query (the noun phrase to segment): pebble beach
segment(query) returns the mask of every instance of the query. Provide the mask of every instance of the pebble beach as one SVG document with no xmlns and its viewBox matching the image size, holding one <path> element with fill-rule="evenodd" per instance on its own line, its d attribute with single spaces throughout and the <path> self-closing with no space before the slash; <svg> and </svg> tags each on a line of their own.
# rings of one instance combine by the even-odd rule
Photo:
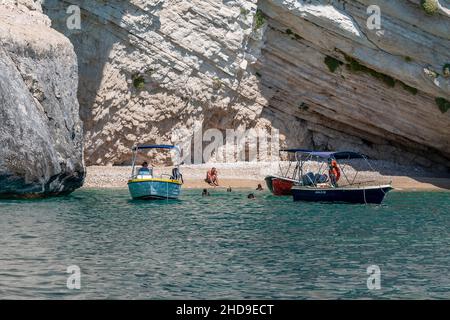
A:
<svg viewBox="0 0 450 320">
<path fill-rule="evenodd" d="M 256 163 L 246 162 L 236 163 L 219 163 L 195 165 L 184 165 L 180 168 L 185 182 L 183 188 L 190 189 L 213 188 L 204 182 L 207 170 L 214 166 L 218 169 L 220 188 L 256 188 L 258 184 L 262 184 L 263 188 L 266 188 L 264 178 L 268 175 L 280 173 L 280 168 L 284 173 L 289 167 L 288 162 L 260 162 Z M 392 182 L 394 188 L 398 191 L 439 191 L 450 190 L 450 177 L 434 174 L 417 167 L 401 166 L 384 161 L 373 161 L 372 165 L 378 171 L 359 171 L 363 168 L 358 168 L 359 172 L 357 178 L 363 181 L 375 181 L 380 184 Z M 84 188 L 126 188 L 131 172 L 131 166 L 88 166 Z M 351 181 L 357 171 L 351 167 L 347 166 L 343 168 Z M 171 167 L 155 167 L 155 173 L 171 173 Z M 311 170 L 317 169 L 320 164 L 312 162 L 308 164 Z"/>
</svg>

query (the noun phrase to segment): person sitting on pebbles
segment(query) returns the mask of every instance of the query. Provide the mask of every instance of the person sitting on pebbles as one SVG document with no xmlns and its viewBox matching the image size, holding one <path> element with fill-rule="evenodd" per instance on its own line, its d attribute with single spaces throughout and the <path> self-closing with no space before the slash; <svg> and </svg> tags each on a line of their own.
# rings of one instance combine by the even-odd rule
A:
<svg viewBox="0 0 450 320">
<path fill-rule="evenodd" d="M 218 175 L 217 169 L 213 167 L 213 168 L 207 171 L 207 175 L 205 181 L 206 182 L 212 186 L 219 186 Z"/>
</svg>

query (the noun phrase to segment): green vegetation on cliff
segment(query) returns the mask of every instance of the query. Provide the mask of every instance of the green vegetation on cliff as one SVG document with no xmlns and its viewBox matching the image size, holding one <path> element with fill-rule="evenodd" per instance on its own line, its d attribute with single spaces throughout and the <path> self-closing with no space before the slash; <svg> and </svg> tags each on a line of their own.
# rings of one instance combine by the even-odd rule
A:
<svg viewBox="0 0 450 320">
<path fill-rule="evenodd" d="M 139 74 L 136 74 L 132 76 L 133 81 L 133 85 L 136 89 L 141 90 L 143 90 L 145 87 L 145 80 L 143 76 Z"/>
<path fill-rule="evenodd" d="M 266 19 L 264 15 L 261 10 L 258 9 L 255 14 L 254 20 L 255 18 L 254 29 L 256 30 L 260 29 L 264 24 L 266 20 Z"/>
<path fill-rule="evenodd" d="M 349 56 L 344 54 L 344 57 L 347 62 L 346 66 L 349 71 L 354 72 L 364 72 L 382 81 L 390 87 L 394 87 L 397 82 L 402 85 L 404 89 L 414 95 L 418 94 L 418 89 L 410 86 L 399 80 L 397 80 L 385 74 L 376 71 L 363 65 L 353 58 Z M 339 66 L 343 65 L 344 63 L 331 56 L 325 56 L 324 62 L 327 66 L 329 70 L 333 73 L 337 70 Z"/>
<path fill-rule="evenodd" d="M 436 14 L 439 8 L 437 0 L 422 0 L 421 2 L 421 6 L 423 10 L 424 10 L 426 14 L 431 15 Z"/>
<path fill-rule="evenodd" d="M 219 78 L 220 77 L 214 77 L 213 80 L 213 87 L 216 91 L 217 90 L 221 89 L 224 84 Z"/>
<path fill-rule="evenodd" d="M 394 87 L 395 85 L 395 79 L 385 74 L 378 72 L 363 65 L 353 58 L 349 56 L 345 55 L 345 58 L 348 63 L 347 66 L 348 69 L 353 72 L 364 72 L 369 74 L 375 78 L 376 78 L 382 81 L 387 85 L 390 87 Z"/>
<path fill-rule="evenodd" d="M 440 97 L 435 99 L 436 103 L 441 111 L 442 113 L 446 113 L 450 108 L 450 102 L 444 98 Z"/>
<path fill-rule="evenodd" d="M 399 81 L 405 90 L 409 91 L 411 94 L 416 95 L 418 93 L 418 89 L 417 89 L 406 84 L 400 81 Z"/>
<path fill-rule="evenodd" d="M 444 65 L 443 69 L 443 73 L 444 77 L 450 77 L 450 64 L 448 63 Z"/>
<path fill-rule="evenodd" d="M 344 64 L 340 61 L 330 56 L 326 56 L 324 60 L 325 63 L 330 71 L 330 72 L 334 73 L 339 66 Z"/>
</svg>

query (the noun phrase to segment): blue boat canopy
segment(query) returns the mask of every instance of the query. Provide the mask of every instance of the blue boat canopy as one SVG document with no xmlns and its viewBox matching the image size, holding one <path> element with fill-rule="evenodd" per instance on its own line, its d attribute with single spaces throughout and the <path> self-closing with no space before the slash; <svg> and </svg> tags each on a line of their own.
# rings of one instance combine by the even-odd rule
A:
<svg viewBox="0 0 450 320">
<path fill-rule="evenodd" d="M 178 147 L 173 145 L 141 145 L 133 147 L 133 150 L 150 149 L 174 149 L 178 150 Z"/>
<path fill-rule="evenodd" d="M 303 149 L 298 149 L 292 148 L 294 149 L 282 149 L 279 151 L 283 152 L 296 153 L 298 152 L 307 153 L 313 152 L 314 151 Z"/>
<path fill-rule="evenodd" d="M 330 158 L 338 160 L 349 159 L 365 159 L 366 157 L 360 153 L 347 151 L 331 152 L 326 152 L 312 151 L 291 149 L 289 152 L 297 152 L 317 157 L 325 159 L 330 159 Z"/>
</svg>

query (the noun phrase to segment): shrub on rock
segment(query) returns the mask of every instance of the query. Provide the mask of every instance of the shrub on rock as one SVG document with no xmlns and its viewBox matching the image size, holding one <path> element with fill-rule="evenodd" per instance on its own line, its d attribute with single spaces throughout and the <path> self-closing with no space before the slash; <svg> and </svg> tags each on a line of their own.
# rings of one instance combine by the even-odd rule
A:
<svg viewBox="0 0 450 320">
<path fill-rule="evenodd" d="M 422 0 L 421 3 L 422 8 L 428 15 L 432 15 L 438 12 L 439 6 L 437 0 Z"/>
</svg>

